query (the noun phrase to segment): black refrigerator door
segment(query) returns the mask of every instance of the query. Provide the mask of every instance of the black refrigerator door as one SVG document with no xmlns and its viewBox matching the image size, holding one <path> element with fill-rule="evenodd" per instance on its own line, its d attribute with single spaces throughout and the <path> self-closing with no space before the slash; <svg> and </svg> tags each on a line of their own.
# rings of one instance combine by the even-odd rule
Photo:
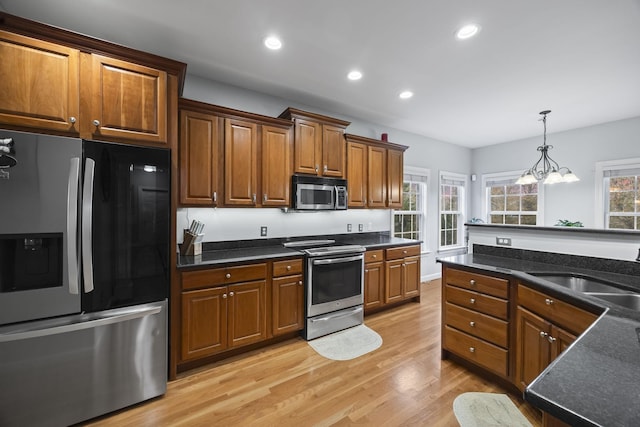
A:
<svg viewBox="0 0 640 427">
<path fill-rule="evenodd" d="M 168 297 L 169 287 L 170 201 L 170 150 L 163 149 L 88 141 L 83 141 L 84 167 L 83 199 L 83 221 L 90 216 L 91 259 L 87 262 L 88 251 L 83 251 L 83 269 L 92 271 L 93 291 L 84 270 L 84 291 L 82 301 L 83 311 L 90 312 L 162 300 Z M 91 160 L 95 162 L 92 186 L 90 176 Z M 83 245 L 87 240 L 86 227 L 83 223 Z"/>
</svg>

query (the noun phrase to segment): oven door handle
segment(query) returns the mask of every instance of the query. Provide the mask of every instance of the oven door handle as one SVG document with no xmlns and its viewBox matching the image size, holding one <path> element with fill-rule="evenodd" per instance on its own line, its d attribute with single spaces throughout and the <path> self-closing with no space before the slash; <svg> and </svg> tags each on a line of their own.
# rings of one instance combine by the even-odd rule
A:
<svg viewBox="0 0 640 427">
<path fill-rule="evenodd" d="M 324 317 L 311 319 L 309 320 L 313 323 L 323 321 L 333 320 L 345 317 L 351 316 L 360 312 L 363 311 L 363 307 L 358 307 L 346 313 L 342 313 L 338 315 L 329 315 Z"/>
<path fill-rule="evenodd" d="M 326 259 L 313 260 L 312 263 L 314 265 L 323 265 L 343 263 L 356 261 L 365 259 L 363 255 L 357 255 L 359 256 L 342 257 L 338 258 Z"/>
</svg>

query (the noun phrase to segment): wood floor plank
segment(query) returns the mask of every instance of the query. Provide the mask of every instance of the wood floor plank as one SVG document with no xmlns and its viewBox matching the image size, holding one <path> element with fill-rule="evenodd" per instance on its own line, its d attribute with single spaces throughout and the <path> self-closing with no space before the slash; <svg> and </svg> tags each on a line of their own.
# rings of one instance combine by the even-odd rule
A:
<svg viewBox="0 0 640 427">
<path fill-rule="evenodd" d="M 167 393 L 163 396 L 110 415 L 92 420 L 87 425 L 100 427 L 107 426 L 129 427 L 150 426 L 366 426 L 458 426 L 451 406 L 455 397 L 467 391 L 506 393 L 535 427 L 541 425 L 540 413 L 517 396 L 480 377 L 451 361 L 440 359 L 440 281 L 422 283 L 421 302 L 408 304 L 364 318 L 366 325 L 380 334 L 383 340 L 382 346 L 373 352 L 349 361 L 331 361 L 320 356 L 301 338 L 286 341 L 182 374 L 178 380 L 169 383 Z"/>
</svg>

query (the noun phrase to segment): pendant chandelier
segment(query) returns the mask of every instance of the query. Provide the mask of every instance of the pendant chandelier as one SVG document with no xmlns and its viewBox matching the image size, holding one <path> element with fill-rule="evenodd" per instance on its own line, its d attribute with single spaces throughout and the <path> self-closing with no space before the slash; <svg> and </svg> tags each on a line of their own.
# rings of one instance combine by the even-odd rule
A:
<svg viewBox="0 0 640 427">
<path fill-rule="evenodd" d="M 528 184 L 532 184 L 542 180 L 544 184 L 553 184 L 563 182 L 575 182 L 580 180 L 571 170 L 566 167 L 560 167 L 558 163 L 549 156 L 548 151 L 554 146 L 546 144 L 546 117 L 552 110 L 546 110 L 539 113 L 541 115 L 544 128 L 543 145 L 537 147 L 537 151 L 541 153 L 540 158 L 534 163 L 532 167 L 525 171 L 518 179 L 515 183 L 521 185 Z"/>
</svg>

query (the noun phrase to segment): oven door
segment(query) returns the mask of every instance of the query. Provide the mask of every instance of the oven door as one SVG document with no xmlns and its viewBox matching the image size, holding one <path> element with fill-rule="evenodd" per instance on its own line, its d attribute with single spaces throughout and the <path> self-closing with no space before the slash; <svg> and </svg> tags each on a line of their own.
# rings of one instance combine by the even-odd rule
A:
<svg viewBox="0 0 640 427">
<path fill-rule="evenodd" d="M 354 306 L 363 303 L 364 269 L 364 254 L 335 256 L 316 258 L 309 257 L 307 261 L 307 317 L 319 315 Z"/>
<path fill-rule="evenodd" d="M 308 184 L 297 184 L 295 192 L 296 202 L 295 209 L 304 210 L 331 210 L 335 209 L 336 187 L 330 185 Z"/>
</svg>

